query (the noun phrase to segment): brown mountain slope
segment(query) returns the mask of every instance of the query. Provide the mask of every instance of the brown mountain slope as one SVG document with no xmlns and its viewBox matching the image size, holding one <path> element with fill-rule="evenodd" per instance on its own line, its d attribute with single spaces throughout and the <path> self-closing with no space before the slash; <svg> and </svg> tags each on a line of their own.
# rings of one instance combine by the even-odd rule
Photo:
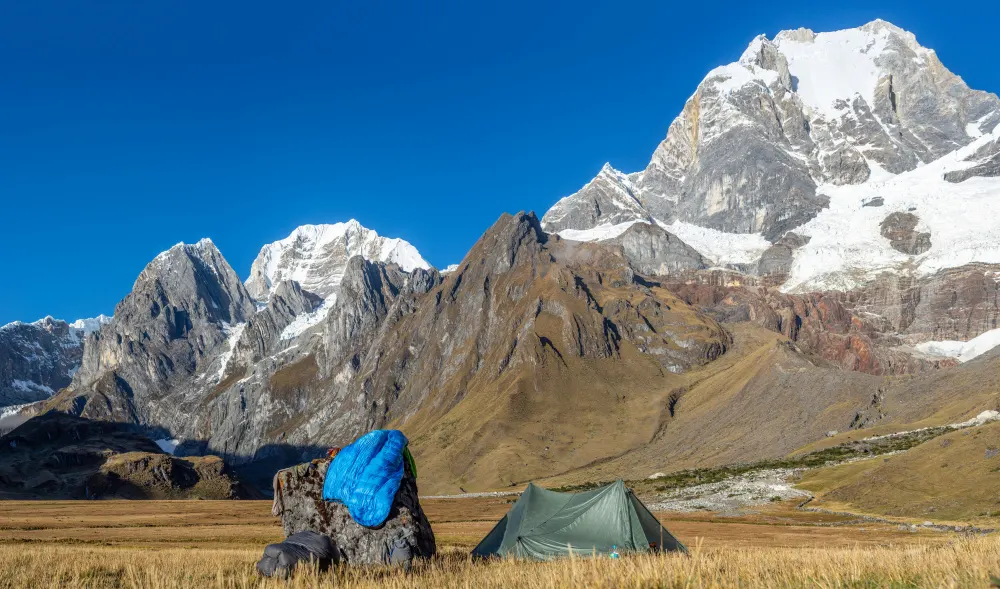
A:
<svg viewBox="0 0 1000 589">
<path fill-rule="evenodd" d="M 666 413 L 659 432 L 649 443 L 623 455 L 550 478 L 552 484 L 574 484 L 618 478 L 644 478 L 654 473 L 748 462 L 806 452 L 873 435 L 959 422 L 986 410 L 1000 408 L 1000 360 L 985 358 L 960 366 L 918 375 L 882 377 L 843 370 L 804 354 L 783 337 L 748 323 L 726 325 L 734 335 L 734 344 L 728 353 L 717 361 L 681 376 L 684 384 L 676 390 L 673 414 Z"/>
<path fill-rule="evenodd" d="M 1000 495 L 996 492 L 1000 482 L 1000 422 L 956 431 L 928 441 L 900 455 L 841 466 L 822 469 L 807 474 L 799 485 L 816 493 L 823 500 L 821 506 L 832 509 L 845 509 L 896 516 L 942 520 L 966 520 L 1000 514 Z"/>
<path fill-rule="evenodd" d="M 647 284 L 633 273 L 618 248 L 565 241 L 544 235 L 533 215 L 503 216 L 468 254 L 459 269 L 417 303 L 417 310 L 384 327 L 376 346 L 377 363 L 364 381 L 364 390 L 389 391 L 387 422 L 407 432 L 421 466 L 421 492 L 481 489 L 505 485 L 580 466 L 643 445 L 656 432 L 678 373 L 718 358 L 729 344 L 729 335 L 712 319 L 699 313 L 657 285 Z"/>
<path fill-rule="evenodd" d="M 992 352 L 958 366 L 919 374 L 887 378 L 861 420 L 866 429 L 852 429 L 807 445 L 794 452 L 799 454 L 866 437 L 925 427 L 939 426 L 962 422 L 986 410 L 1000 410 L 1000 352 Z"/>
</svg>

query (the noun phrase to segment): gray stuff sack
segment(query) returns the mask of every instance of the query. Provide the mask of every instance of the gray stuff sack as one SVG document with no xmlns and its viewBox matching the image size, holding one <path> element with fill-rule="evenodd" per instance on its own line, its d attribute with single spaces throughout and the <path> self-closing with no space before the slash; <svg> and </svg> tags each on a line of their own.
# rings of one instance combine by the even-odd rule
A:
<svg viewBox="0 0 1000 589">
<path fill-rule="evenodd" d="M 395 567 L 402 567 L 406 572 L 410 570 L 413 558 L 413 551 L 411 542 L 413 534 L 403 533 L 392 540 L 386 543 L 383 555 L 384 564 Z"/>
<path fill-rule="evenodd" d="M 299 562 L 317 562 L 320 571 L 325 571 L 332 565 L 339 562 L 339 553 L 329 537 L 310 531 L 304 531 L 289 536 L 284 542 L 269 545 L 265 548 L 263 556 L 256 566 L 259 573 L 266 577 L 289 578 Z"/>
</svg>

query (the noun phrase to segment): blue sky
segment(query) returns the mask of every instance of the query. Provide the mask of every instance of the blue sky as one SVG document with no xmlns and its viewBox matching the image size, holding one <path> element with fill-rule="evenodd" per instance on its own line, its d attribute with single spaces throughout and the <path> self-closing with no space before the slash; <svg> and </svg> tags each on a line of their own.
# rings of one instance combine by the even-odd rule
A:
<svg viewBox="0 0 1000 589">
<path fill-rule="evenodd" d="M 915 33 L 923 45 L 936 49 L 943 62 L 975 88 L 1000 91 L 995 29 L 1000 13 L 995 3 L 829 2 L 818 8 L 805 3 L 529 2 L 383 2 L 187 2 L 57 2 L 0 2 L 0 252 L 0 323 L 52 315 L 68 319 L 111 312 L 149 259 L 174 244 L 210 236 L 243 277 L 262 244 L 284 237 L 297 225 L 356 219 L 383 234 L 409 239 L 430 262 L 441 267 L 458 260 L 502 211 L 544 210 L 588 181 L 606 160 L 624 171 L 640 170 L 695 86 L 712 67 L 736 60 L 753 36 L 803 26 L 819 31 L 858 26 L 879 16 Z"/>
</svg>

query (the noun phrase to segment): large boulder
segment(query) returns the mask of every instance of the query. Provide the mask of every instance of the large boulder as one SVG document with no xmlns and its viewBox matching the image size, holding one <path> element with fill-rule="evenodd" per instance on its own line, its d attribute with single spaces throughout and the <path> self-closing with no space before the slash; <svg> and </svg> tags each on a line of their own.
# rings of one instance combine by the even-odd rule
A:
<svg viewBox="0 0 1000 589">
<path fill-rule="evenodd" d="M 313 531 L 331 537 L 339 551 L 342 561 L 352 565 L 399 564 L 399 554 L 407 554 L 407 558 L 430 557 L 436 553 L 436 544 L 432 529 L 419 503 L 415 476 L 407 464 L 389 516 L 383 524 L 374 528 L 362 526 L 353 520 L 346 506 L 337 502 L 327 502 L 322 499 L 323 486 L 330 459 L 320 459 L 280 471 L 276 474 L 274 484 L 274 514 L 280 516 L 286 537 L 304 531 Z"/>
</svg>

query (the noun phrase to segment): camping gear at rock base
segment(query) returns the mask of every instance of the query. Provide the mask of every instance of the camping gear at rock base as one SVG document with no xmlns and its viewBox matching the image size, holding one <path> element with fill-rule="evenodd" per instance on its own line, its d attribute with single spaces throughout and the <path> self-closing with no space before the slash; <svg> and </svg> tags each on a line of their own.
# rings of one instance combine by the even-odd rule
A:
<svg viewBox="0 0 1000 589">
<path fill-rule="evenodd" d="M 603 487 L 582 493 L 562 493 L 548 490 L 531 483 L 510 510 L 476 547 L 471 554 L 478 557 L 505 556 L 545 560 L 572 555 L 577 556 L 601 555 L 610 557 L 620 552 L 687 551 L 683 544 L 670 534 L 622 481 L 620 480 Z"/>
<path fill-rule="evenodd" d="M 339 553 L 329 537 L 310 531 L 306 531 L 291 535 L 283 542 L 269 545 L 265 548 L 263 556 L 256 566 L 259 573 L 266 577 L 288 578 L 300 562 L 309 564 L 315 562 L 320 571 L 324 571 L 339 561 Z"/>
<path fill-rule="evenodd" d="M 435 537 L 419 502 L 416 481 L 409 460 L 404 460 L 403 473 L 388 516 L 378 528 L 364 527 L 353 519 L 347 507 L 341 503 L 322 501 L 322 492 L 331 460 L 321 459 L 279 471 L 274 478 L 274 498 L 273 513 L 280 518 L 286 535 L 309 530 L 329 536 L 339 551 L 341 562 L 353 565 L 395 564 L 406 567 L 411 559 L 431 557 L 436 553 Z"/>
<path fill-rule="evenodd" d="M 327 471 L 323 489 L 323 501 L 337 501 L 346 505 L 355 521 L 366 527 L 376 527 L 382 524 L 388 516 L 404 472 L 405 454 L 408 440 L 399 430 L 376 430 L 368 433 L 342 449 L 334 456 Z"/>
</svg>

